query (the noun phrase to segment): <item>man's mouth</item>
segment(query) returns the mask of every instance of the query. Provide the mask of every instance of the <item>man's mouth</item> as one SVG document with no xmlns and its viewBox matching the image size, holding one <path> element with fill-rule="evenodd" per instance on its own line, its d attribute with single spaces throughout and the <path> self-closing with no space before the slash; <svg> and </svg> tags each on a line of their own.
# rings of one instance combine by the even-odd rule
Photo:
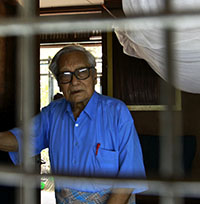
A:
<svg viewBox="0 0 200 204">
<path fill-rule="evenodd" d="M 77 90 L 75 91 L 71 91 L 72 96 L 73 95 L 81 92 L 81 90 Z"/>
</svg>

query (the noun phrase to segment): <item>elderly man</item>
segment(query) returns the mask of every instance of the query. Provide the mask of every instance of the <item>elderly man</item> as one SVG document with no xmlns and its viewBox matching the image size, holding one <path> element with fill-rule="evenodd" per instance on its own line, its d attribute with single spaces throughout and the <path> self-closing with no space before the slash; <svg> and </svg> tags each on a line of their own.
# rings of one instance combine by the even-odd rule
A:
<svg viewBox="0 0 200 204">
<path fill-rule="evenodd" d="M 52 171 L 53 173 L 71 176 L 128 178 L 145 177 L 145 173 L 141 149 L 137 133 L 135 129 L 133 120 L 125 104 L 119 100 L 98 94 L 93 90 L 97 81 L 97 75 L 95 67 L 95 59 L 91 53 L 79 46 L 67 46 L 60 50 L 53 59 L 50 68 L 57 80 L 64 97 L 52 102 L 46 107 L 33 120 L 31 135 L 31 140 L 34 146 L 34 154 L 39 154 L 41 150 L 48 147 Z M 117 203 L 134 203 L 130 198 L 136 193 L 146 190 L 146 186 L 139 187 L 131 183 L 122 183 L 119 185 L 112 185 L 107 183 L 97 182 L 86 182 L 84 185 L 76 180 L 73 182 L 56 182 L 56 199 L 58 204 L 61 203 Z M 6 132 L 0 133 L 0 149 L 9 152 L 11 158 L 15 164 L 20 163 L 20 157 L 18 152 L 21 148 L 22 133 L 20 129 L 16 128 Z"/>
</svg>

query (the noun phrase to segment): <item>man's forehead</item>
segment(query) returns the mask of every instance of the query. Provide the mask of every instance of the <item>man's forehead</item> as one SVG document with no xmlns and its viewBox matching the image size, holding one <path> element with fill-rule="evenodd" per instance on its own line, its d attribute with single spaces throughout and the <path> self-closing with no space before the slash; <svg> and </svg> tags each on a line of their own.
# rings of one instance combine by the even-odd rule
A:
<svg viewBox="0 0 200 204">
<path fill-rule="evenodd" d="M 73 51 L 65 53 L 62 54 L 59 59 L 64 58 L 73 58 L 71 59 L 78 57 L 80 57 L 84 59 L 84 58 L 87 59 L 87 57 L 85 53 L 81 51 L 76 50 L 78 51 Z"/>
<path fill-rule="evenodd" d="M 60 69 L 62 69 L 62 67 L 69 68 L 67 67 L 71 68 L 70 67 L 76 68 L 75 67 L 77 68 L 85 66 L 89 66 L 88 60 L 85 54 L 86 53 L 84 53 L 80 51 L 72 51 L 74 52 L 66 53 L 65 53 L 60 57 L 58 62 L 59 64 Z"/>
<path fill-rule="evenodd" d="M 74 52 L 64 53 L 62 54 L 59 59 L 59 62 L 64 61 L 70 61 L 68 62 L 72 61 L 76 61 L 85 62 L 83 63 L 88 62 L 88 59 L 84 52 L 78 51 L 72 51 Z"/>
</svg>

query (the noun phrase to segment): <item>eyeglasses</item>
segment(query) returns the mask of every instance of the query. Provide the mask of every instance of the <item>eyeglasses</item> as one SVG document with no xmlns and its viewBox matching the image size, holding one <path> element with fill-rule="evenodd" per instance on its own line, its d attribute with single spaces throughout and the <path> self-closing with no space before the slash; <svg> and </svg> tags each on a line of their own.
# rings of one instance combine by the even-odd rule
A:
<svg viewBox="0 0 200 204">
<path fill-rule="evenodd" d="M 90 75 L 90 69 L 94 69 L 94 67 L 85 67 L 83 68 L 79 68 L 74 71 L 75 72 L 66 71 L 58 74 L 58 82 L 61 84 L 66 84 L 71 82 L 73 77 L 73 75 L 75 75 L 77 79 L 82 80 L 83 80 L 87 79 Z"/>
</svg>

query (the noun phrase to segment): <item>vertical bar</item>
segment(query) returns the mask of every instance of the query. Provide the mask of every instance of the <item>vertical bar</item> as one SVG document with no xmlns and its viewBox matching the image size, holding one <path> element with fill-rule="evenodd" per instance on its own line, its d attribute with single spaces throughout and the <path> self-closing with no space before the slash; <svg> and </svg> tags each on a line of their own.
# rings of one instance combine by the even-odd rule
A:
<svg viewBox="0 0 200 204">
<path fill-rule="evenodd" d="M 169 197 L 165 196 L 164 195 L 162 202 L 162 204 L 172 204 L 176 203 L 177 204 L 181 204 L 182 203 L 181 198 L 179 198 L 172 196 L 167 196 Z"/>
<path fill-rule="evenodd" d="M 107 64 L 108 62 L 107 71 L 107 78 L 108 90 L 107 95 L 112 97 L 113 95 L 113 56 L 112 52 L 113 54 L 112 48 L 113 50 L 112 41 L 112 32 L 108 32 L 107 35 Z"/>
<path fill-rule="evenodd" d="M 161 144 L 163 145 L 161 149 L 161 174 L 165 177 L 171 178 L 174 177 L 178 177 L 182 176 L 182 172 L 181 149 L 181 140 L 180 136 L 181 132 L 181 113 L 173 110 L 174 106 L 174 89 L 172 85 L 174 78 L 174 71 L 175 69 L 173 55 L 174 57 L 172 43 L 173 39 L 172 32 L 169 28 L 168 30 L 165 30 L 166 42 L 167 48 L 166 46 L 167 51 L 166 55 L 167 79 L 168 83 L 167 87 L 161 87 L 161 101 L 167 101 L 167 109 L 165 112 L 161 112 Z"/>
<path fill-rule="evenodd" d="M 167 102 L 167 110 L 160 113 L 160 125 L 161 145 L 160 152 L 161 150 L 160 163 L 160 172 L 163 177 L 172 179 L 174 178 L 181 177 L 183 172 L 182 173 L 181 146 L 181 139 L 180 135 L 181 131 L 181 114 L 173 110 L 174 102 L 174 93 L 172 84 L 174 84 L 174 80 L 176 80 L 174 74 L 176 68 L 174 62 L 174 57 L 175 55 L 173 45 L 173 31 L 170 27 L 164 30 L 165 38 L 166 52 L 165 56 L 166 58 L 166 74 L 168 83 L 166 87 L 161 87 L 161 100 Z M 167 196 L 161 195 L 161 204 L 181 204 L 183 199 L 175 197 L 173 191 L 171 196 Z M 165 0 L 165 12 L 169 14 L 172 9 L 171 4 L 171 0 Z"/>
<path fill-rule="evenodd" d="M 48 79 L 49 93 L 49 103 L 53 100 L 54 94 L 54 83 L 53 78 L 50 72 L 48 74 Z"/>
<path fill-rule="evenodd" d="M 48 71 L 48 81 L 49 93 L 48 94 L 49 98 L 49 102 L 51 102 L 53 100 L 54 94 L 54 81 L 53 76 L 52 76 L 50 71 Z M 48 62 L 48 67 L 51 61 L 51 57 L 49 55 Z"/>
<path fill-rule="evenodd" d="M 33 115 L 34 110 L 33 110 L 35 98 L 34 97 L 34 89 L 33 91 L 34 86 L 33 83 L 34 81 L 33 64 L 31 66 L 31 61 L 27 60 L 29 59 L 28 55 L 29 51 L 29 49 L 32 49 L 32 45 L 29 44 L 31 41 L 30 37 L 24 37 L 24 39 L 21 39 L 21 52 L 20 50 L 21 57 L 21 61 L 23 57 L 23 64 L 21 68 L 21 77 L 20 75 L 21 83 L 21 101 L 20 99 L 21 105 L 21 113 L 23 136 L 23 150 L 22 154 L 23 162 L 23 168 L 24 172 L 30 172 L 34 171 L 35 167 L 34 159 L 30 159 L 31 157 L 32 148 L 33 148 L 30 143 L 30 124 L 31 118 Z M 24 178 L 23 182 L 23 186 L 24 188 L 22 192 L 24 202 L 22 201 L 20 202 L 26 204 L 28 200 L 29 202 L 27 203 L 34 203 L 35 196 L 29 197 L 29 184 L 33 183 Z"/>
<path fill-rule="evenodd" d="M 17 82 L 19 83 L 17 104 L 20 109 L 17 114 L 20 115 L 20 123 L 22 123 L 23 137 L 23 148 L 22 152 L 23 164 L 23 172 L 31 173 L 35 171 L 35 161 L 31 158 L 32 150 L 33 146 L 31 145 L 30 138 L 30 128 L 31 118 L 33 117 L 35 110 L 34 111 L 35 99 L 35 83 L 34 85 L 35 79 L 36 62 L 35 57 L 36 43 L 35 39 L 33 35 L 25 35 L 19 38 L 19 43 L 20 47 L 19 52 L 19 64 L 17 72 Z M 22 180 L 22 185 L 21 191 L 20 204 L 36 204 L 36 182 L 34 178 L 24 177 Z M 25 20 L 29 18 L 34 17 L 36 13 L 36 1 L 29 0 L 25 0 L 22 2 L 23 8 L 20 9 L 19 12 L 20 17 Z"/>
</svg>

